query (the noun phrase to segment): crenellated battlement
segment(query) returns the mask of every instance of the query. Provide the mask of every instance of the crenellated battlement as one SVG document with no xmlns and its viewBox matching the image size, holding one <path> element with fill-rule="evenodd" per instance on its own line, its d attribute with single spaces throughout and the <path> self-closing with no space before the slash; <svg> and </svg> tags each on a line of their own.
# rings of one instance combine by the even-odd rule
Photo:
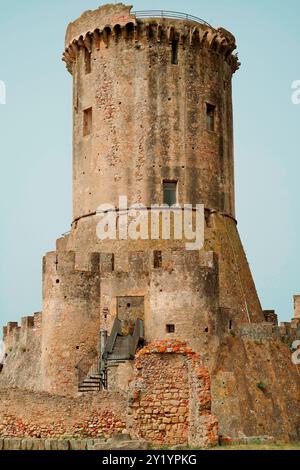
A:
<svg viewBox="0 0 300 470">
<path fill-rule="evenodd" d="M 198 251 L 190 251 L 174 248 L 157 251 L 121 251 L 113 253 L 88 253 L 62 252 L 60 251 L 48 253 L 44 258 L 43 263 L 43 269 L 44 273 L 59 275 L 71 273 L 83 273 L 92 274 L 100 273 L 101 276 L 115 272 L 138 272 L 149 273 L 153 270 L 161 269 L 168 271 L 179 266 L 189 268 L 197 266 L 214 270 L 218 262 L 216 254 L 212 252 Z"/>
<path fill-rule="evenodd" d="M 82 253 L 76 253 L 72 251 L 57 251 L 53 252 L 50 252 L 45 255 L 43 259 L 43 273 L 50 273 L 59 275 L 61 274 L 81 271 L 89 273 L 95 273 L 99 272 L 100 261 L 100 257 L 99 253 L 91 253 L 87 254 L 84 258 L 84 265 L 81 260 L 82 258 Z"/>
<path fill-rule="evenodd" d="M 236 47 L 235 37 L 223 28 L 215 29 L 207 24 L 200 24 L 189 19 L 163 18 L 148 18 L 138 19 L 135 15 L 130 13 L 132 7 L 121 4 L 117 5 L 105 5 L 97 10 L 85 12 L 78 20 L 70 24 L 66 34 L 65 51 L 63 55 L 63 60 L 67 65 L 69 72 L 73 74 L 73 66 L 81 50 L 86 50 L 90 53 L 99 50 L 103 47 L 107 48 L 112 44 L 124 40 L 138 48 L 142 47 L 142 43 L 158 43 L 171 44 L 174 40 L 183 48 L 195 46 L 210 49 L 217 53 L 222 54 L 234 73 L 240 66 L 237 55 L 232 54 Z"/>
<path fill-rule="evenodd" d="M 28 335 L 33 334 L 36 336 L 40 336 L 41 332 L 42 316 L 42 312 L 38 312 L 31 316 L 22 317 L 20 326 L 18 322 L 10 322 L 5 326 L 3 328 L 3 339 L 5 346 L 5 350 L 7 351 L 12 348 L 18 346 L 21 341 L 24 348 L 27 343 Z"/>
<path fill-rule="evenodd" d="M 208 270 L 213 270 L 217 269 L 218 261 L 217 255 L 213 252 L 190 251 L 179 249 L 166 249 L 157 251 L 156 250 L 109 253 L 100 253 L 100 270 L 101 276 L 105 276 L 114 272 L 119 273 L 134 273 L 138 272 L 148 274 L 154 271 L 160 270 L 169 272 L 179 267 L 189 270 L 199 267 L 205 268 Z"/>
</svg>

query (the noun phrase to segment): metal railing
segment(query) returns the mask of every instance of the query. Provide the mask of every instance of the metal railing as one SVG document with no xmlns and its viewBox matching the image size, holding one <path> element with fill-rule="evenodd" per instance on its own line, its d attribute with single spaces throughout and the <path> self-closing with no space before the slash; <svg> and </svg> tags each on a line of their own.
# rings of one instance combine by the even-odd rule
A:
<svg viewBox="0 0 300 470">
<path fill-rule="evenodd" d="M 158 10 L 144 10 L 142 11 L 133 11 L 132 13 L 137 19 L 150 18 L 181 19 L 191 21 L 211 27 L 211 25 L 202 19 L 185 13 L 172 11 Z"/>
<path fill-rule="evenodd" d="M 78 385 L 80 386 L 88 376 L 92 368 L 93 368 L 93 373 L 99 373 L 98 356 L 97 351 L 91 351 L 91 352 L 84 356 L 80 361 L 75 367 L 78 371 Z"/>
<path fill-rule="evenodd" d="M 134 358 L 140 341 L 144 339 L 144 324 L 142 320 L 141 319 L 137 319 L 134 330 L 132 337 L 131 335 L 130 348 L 130 358 Z"/>
<path fill-rule="evenodd" d="M 112 353 L 116 340 L 118 335 L 121 335 L 122 329 L 121 325 L 121 321 L 119 319 L 115 319 L 110 336 L 108 337 L 106 349 L 106 353 Z"/>
</svg>

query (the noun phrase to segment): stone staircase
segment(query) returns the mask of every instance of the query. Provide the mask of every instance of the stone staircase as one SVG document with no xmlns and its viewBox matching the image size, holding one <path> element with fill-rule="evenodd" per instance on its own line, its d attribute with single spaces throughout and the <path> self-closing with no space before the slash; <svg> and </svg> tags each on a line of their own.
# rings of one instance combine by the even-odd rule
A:
<svg viewBox="0 0 300 470">
<path fill-rule="evenodd" d="M 96 392 L 108 387 L 102 385 L 106 382 L 106 378 L 103 372 L 101 374 L 99 371 L 99 367 L 98 365 L 99 359 L 97 359 L 97 370 L 95 373 L 95 369 L 94 364 L 85 379 L 79 384 L 78 391 L 81 392 Z M 107 361 L 105 373 L 107 376 L 110 368 L 118 367 L 121 364 L 127 362 L 124 360 L 118 360 L 114 359 Z"/>
<path fill-rule="evenodd" d="M 97 392 L 103 389 L 107 389 L 107 378 L 109 369 L 112 368 L 117 367 L 129 360 L 134 359 L 135 353 L 140 342 L 143 338 L 143 324 L 142 320 L 137 320 L 133 335 L 121 336 L 121 322 L 116 319 L 110 336 L 108 338 L 100 362 L 98 355 L 94 357 L 92 362 L 88 363 L 88 358 L 83 358 L 77 366 L 79 373 L 79 379 L 78 392 Z M 87 363 L 90 366 L 87 368 Z M 85 373 L 83 369 L 87 370 Z"/>
</svg>

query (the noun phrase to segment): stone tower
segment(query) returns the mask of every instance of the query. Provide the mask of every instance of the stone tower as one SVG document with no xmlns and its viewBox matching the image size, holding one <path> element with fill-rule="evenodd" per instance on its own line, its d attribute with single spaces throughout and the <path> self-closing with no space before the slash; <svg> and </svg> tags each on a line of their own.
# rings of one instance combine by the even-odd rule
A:
<svg viewBox="0 0 300 470">
<path fill-rule="evenodd" d="M 156 393 L 156 383 L 172 388 L 181 382 L 182 406 L 175 410 L 172 419 L 163 407 L 159 412 L 156 427 L 173 421 L 160 432 L 144 423 L 137 414 L 134 428 L 140 436 L 162 442 L 181 443 L 184 427 L 190 443 L 216 440 L 216 422 L 210 410 L 218 417 L 221 434 L 225 436 L 256 436 L 264 434 L 294 438 L 300 433 L 299 378 L 290 359 L 290 343 L 300 334 L 299 301 L 295 296 L 295 318 L 292 323 L 278 326 L 275 312 L 262 310 L 238 232 L 235 212 L 232 77 L 239 67 L 234 36 L 223 28 L 216 29 L 200 19 L 180 14 L 133 13 L 130 6 L 116 4 L 86 12 L 68 27 L 63 58 L 73 78 L 73 219 L 70 233 L 57 241 L 56 251 L 45 255 L 43 263 L 43 313 L 23 319 L 22 326 L 10 322 L 4 331 L 6 349 L 10 351 L 1 376 L 2 383 L 15 383 L 14 369 L 18 365 L 18 386 L 60 395 L 77 395 L 80 371 L 85 370 L 87 380 L 95 375 L 93 367 L 103 360 L 102 347 L 108 334 L 105 352 L 112 354 L 117 341 L 131 351 L 126 361 L 108 374 L 108 390 L 128 391 L 136 385 L 131 402 L 144 413 L 140 393 L 148 393 L 138 388 L 142 379 L 146 390 Z M 152 205 L 177 204 L 179 213 L 185 204 L 205 206 L 204 243 L 201 249 L 187 250 L 186 239 L 175 237 L 166 240 L 161 233 L 154 239 L 122 237 L 99 239 L 97 229 L 100 215 L 117 207 L 117 222 L 131 214 L 119 204 L 121 196 L 127 196 L 128 206 L 141 203 L 147 216 Z M 146 346 L 139 352 L 130 349 L 141 321 L 143 325 L 140 346 Z M 32 346 L 21 355 L 19 338 Z M 114 357 L 124 359 L 124 350 L 121 346 Z M 177 422 L 178 409 L 186 414 Z M 271 392 L 265 393 L 265 383 L 269 384 Z"/>
<path fill-rule="evenodd" d="M 194 349 L 208 355 L 207 345 L 215 336 L 219 323 L 228 325 L 264 321 L 263 315 L 249 268 L 239 237 L 235 219 L 232 96 L 232 75 L 239 68 L 234 37 L 223 28 L 215 29 L 201 20 L 191 18 L 143 18 L 131 13 L 131 7 L 119 4 L 106 6 L 85 13 L 68 27 L 64 60 L 73 78 L 73 218 L 71 234 L 58 242 L 57 253 L 48 255 L 45 262 L 43 331 L 45 339 L 42 354 L 45 383 L 59 383 L 56 366 L 53 362 L 59 344 L 62 362 L 69 369 L 71 356 L 75 362 L 97 344 L 99 329 L 110 332 L 116 316 L 130 329 L 138 317 L 144 320 L 146 342 L 174 337 L 189 342 Z M 109 203 L 118 207 L 119 196 L 127 196 L 128 204 L 141 203 L 147 208 L 164 202 L 164 187 L 170 183 L 176 188 L 176 202 L 180 204 L 203 204 L 205 208 L 205 248 L 200 251 L 188 252 L 182 240 L 99 240 L 96 233 L 99 205 Z M 90 259 L 101 253 L 100 272 L 91 274 Z M 64 275 L 68 286 L 75 286 L 70 293 L 64 291 Z M 61 366 L 62 379 L 64 384 L 66 370 Z M 87 286 L 83 293 L 77 283 Z M 58 323 L 57 300 L 61 313 Z M 66 331 L 71 333 L 65 342 Z M 155 256 L 161 261 L 155 265 Z"/>
</svg>

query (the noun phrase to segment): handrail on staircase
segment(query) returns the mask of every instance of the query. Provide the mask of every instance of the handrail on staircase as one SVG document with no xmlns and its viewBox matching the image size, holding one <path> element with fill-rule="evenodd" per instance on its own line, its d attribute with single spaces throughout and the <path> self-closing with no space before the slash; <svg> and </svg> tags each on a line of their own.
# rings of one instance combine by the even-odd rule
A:
<svg viewBox="0 0 300 470">
<path fill-rule="evenodd" d="M 134 358 L 139 342 L 144 339 L 144 325 L 143 320 L 139 319 L 137 319 L 134 330 L 132 337 L 131 335 L 130 354 L 130 358 Z"/>
<path fill-rule="evenodd" d="M 107 340 L 107 344 L 105 353 L 109 354 L 110 353 L 112 352 L 118 335 L 121 335 L 122 329 L 120 320 L 116 318 L 113 325 L 112 331 Z"/>
<path fill-rule="evenodd" d="M 110 336 L 104 340 L 103 346 L 101 346 L 102 340 L 101 331 L 100 334 L 100 344 L 99 353 L 95 350 L 91 351 L 80 360 L 76 367 L 78 371 L 78 383 L 79 391 L 87 391 L 96 388 L 95 382 L 99 382 L 99 391 L 102 388 L 107 390 L 107 375 L 108 361 L 113 359 L 118 360 L 123 360 L 134 359 L 139 343 L 144 340 L 144 323 L 142 319 L 137 319 L 135 325 L 133 334 L 121 337 L 124 342 L 125 350 L 123 349 L 120 353 L 120 357 L 113 353 L 117 342 L 117 337 L 122 335 L 122 324 L 119 319 L 115 319 Z"/>
<path fill-rule="evenodd" d="M 74 367 L 78 370 L 78 381 L 79 385 L 82 383 L 88 374 L 91 368 L 95 363 L 95 360 L 97 360 L 98 354 L 96 350 L 93 350 L 89 352 L 89 353 L 82 357 L 78 364 Z"/>
</svg>

